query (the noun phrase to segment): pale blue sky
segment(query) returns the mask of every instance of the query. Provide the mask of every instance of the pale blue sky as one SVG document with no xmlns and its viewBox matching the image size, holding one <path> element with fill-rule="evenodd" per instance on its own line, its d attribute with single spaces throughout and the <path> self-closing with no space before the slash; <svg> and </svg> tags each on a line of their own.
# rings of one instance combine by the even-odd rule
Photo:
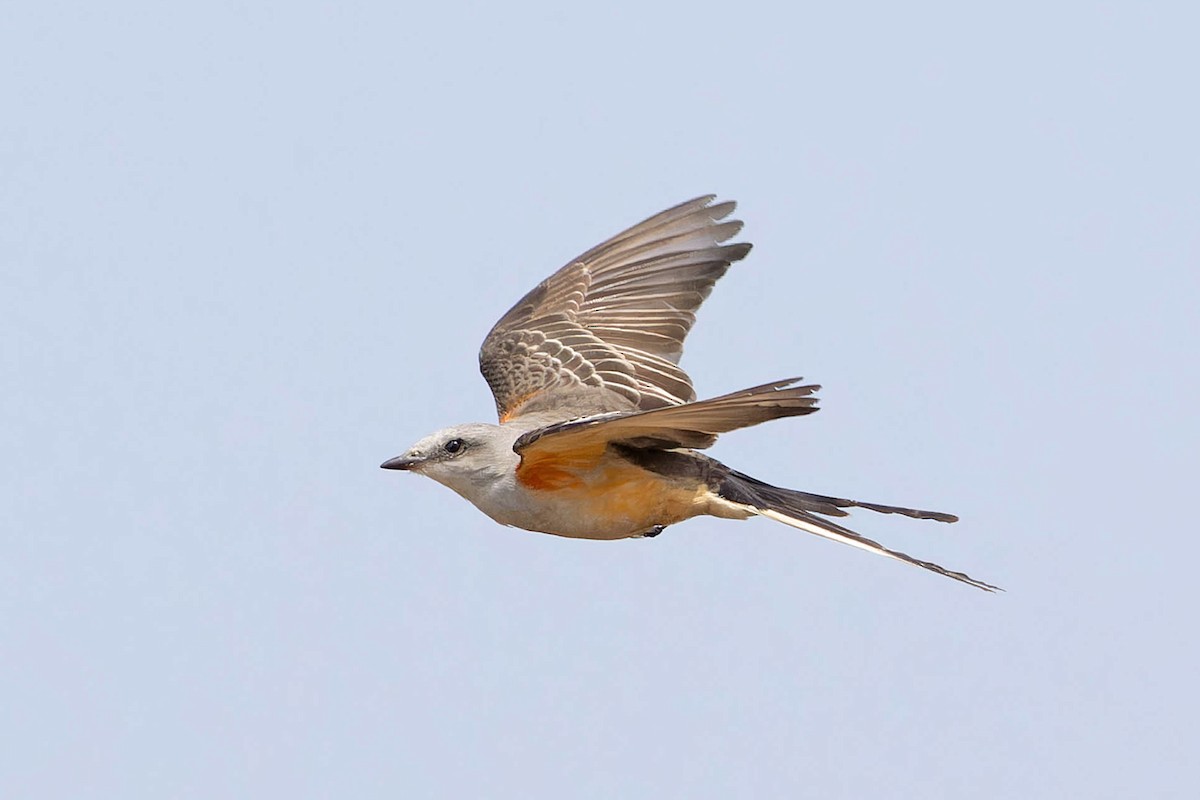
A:
<svg viewBox="0 0 1200 800">
<path fill-rule="evenodd" d="M 1197 493 L 1200 209 L 1197 12 L 1185 3 L 632 4 L 130 3 L 10 4 L 0 35 L 0 337 L 0 791 L 4 798 L 423 797 L 1187 797 L 1197 786 L 1197 527 L 1186 501 Z M 482 335 L 516 298 L 565 260 L 658 209 L 707 191 L 738 200 L 754 252 L 719 284 L 691 337 L 684 365 L 708 396 L 799 373 L 824 385 L 822 413 L 723 437 L 713 454 L 749 473 L 794 488 L 958 512 L 955 527 L 859 513 L 851 525 L 890 545 L 1008 588 L 999 597 L 768 522 L 691 521 L 651 541 L 579 542 L 498 527 L 441 486 L 377 466 L 429 430 L 494 414 L 474 357 Z"/>
</svg>

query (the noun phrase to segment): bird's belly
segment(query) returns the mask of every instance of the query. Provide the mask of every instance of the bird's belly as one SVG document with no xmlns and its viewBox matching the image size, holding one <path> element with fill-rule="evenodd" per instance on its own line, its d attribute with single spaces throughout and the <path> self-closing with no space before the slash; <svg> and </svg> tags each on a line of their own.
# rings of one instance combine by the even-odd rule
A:
<svg viewBox="0 0 1200 800">
<path fill-rule="evenodd" d="M 554 488 L 523 488 L 528 501 L 525 507 L 533 512 L 524 521 L 508 523 L 531 530 L 569 537 L 595 539 L 618 539 L 642 535 L 656 527 L 673 524 L 705 512 L 709 492 L 705 485 L 691 487 L 676 484 L 636 467 L 622 465 L 572 474 L 572 480 Z"/>
</svg>

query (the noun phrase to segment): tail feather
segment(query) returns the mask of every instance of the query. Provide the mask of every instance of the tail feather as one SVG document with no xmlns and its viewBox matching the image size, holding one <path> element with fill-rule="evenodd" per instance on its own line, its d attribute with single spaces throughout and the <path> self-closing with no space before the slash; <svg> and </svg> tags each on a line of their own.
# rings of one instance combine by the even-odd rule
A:
<svg viewBox="0 0 1200 800">
<path fill-rule="evenodd" d="M 918 519 L 927 519 L 950 523 L 958 521 L 958 517 L 948 513 L 885 505 L 815 494 L 773 486 L 730 469 L 730 477 L 752 488 L 754 494 L 770 502 L 781 511 L 791 510 L 816 513 L 830 516 L 843 517 L 849 514 L 842 509 L 850 507 L 858 507 L 886 514 L 898 514 Z"/>
<path fill-rule="evenodd" d="M 890 549 L 847 528 L 814 515 L 847 516 L 846 507 L 860 507 L 884 513 L 897 513 L 916 518 L 952 522 L 958 518 L 949 514 L 860 502 L 811 494 L 772 486 L 730 469 L 719 483 L 718 492 L 722 498 L 742 506 L 754 513 L 822 537 L 911 564 L 989 592 L 1002 591 L 999 587 L 975 579 L 961 572 L 950 570 L 932 562 L 924 561 Z"/>
</svg>

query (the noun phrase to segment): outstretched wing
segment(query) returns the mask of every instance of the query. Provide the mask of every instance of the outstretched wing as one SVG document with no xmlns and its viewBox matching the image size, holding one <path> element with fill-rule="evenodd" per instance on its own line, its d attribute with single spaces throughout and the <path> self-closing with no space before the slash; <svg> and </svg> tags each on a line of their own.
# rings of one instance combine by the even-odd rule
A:
<svg viewBox="0 0 1200 800">
<path fill-rule="evenodd" d="M 555 424 L 527 432 L 516 440 L 513 449 L 523 457 L 517 475 L 532 464 L 560 458 L 575 461 L 579 453 L 601 453 L 610 443 L 639 448 L 705 448 L 711 446 L 719 434 L 780 418 L 808 414 L 817 411 L 817 399 L 812 396 L 820 387 L 816 385 L 794 386 L 802 379 L 796 378 L 763 385 L 703 401 L 672 406 L 641 412 L 613 412 Z"/>
<path fill-rule="evenodd" d="M 563 408 L 565 418 L 585 413 L 621 409 L 651 409 L 691 402 L 696 396 L 688 375 L 678 366 L 684 339 L 694 323 L 694 313 L 732 262 L 742 259 L 751 249 L 750 243 L 721 244 L 741 231 L 741 221 L 723 221 L 736 207 L 733 201 L 713 205 L 714 195 L 691 200 L 655 215 L 577 257 L 534 288 L 497 322 L 484 341 L 479 354 L 481 372 L 491 387 L 501 421 L 528 413 Z"/>
</svg>

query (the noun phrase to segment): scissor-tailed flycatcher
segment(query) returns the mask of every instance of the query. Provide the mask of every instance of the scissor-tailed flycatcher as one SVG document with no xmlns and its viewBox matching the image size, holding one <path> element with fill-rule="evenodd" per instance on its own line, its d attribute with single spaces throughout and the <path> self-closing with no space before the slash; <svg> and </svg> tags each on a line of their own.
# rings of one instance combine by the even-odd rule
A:
<svg viewBox="0 0 1200 800">
<path fill-rule="evenodd" d="M 606 539 L 659 535 L 666 526 L 703 514 L 738 520 L 758 515 L 837 541 L 897 559 L 988 591 L 998 587 L 890 549 L 817 515 L 843 517 L 848 506 L 954 523 L 954 515 L 811 494 L 765 484 L 696 451 L 711 446 L 719 434 L 775 419 L 816 412 L 815 385 L 796 385 L 801 379 L 782 380 L 697 403 L 691 380 L 678 364 L 695 312 L 727 269 L 751 250 L 749 243 L 721 244 L 741 231 L 741 221 L 724 221 L 736 205 L 707 195 L 661 212 L 579 256 L 538 285 L 497 322 L 480 347 L 480 368 L 495 397 L 500 424 L 473 423 L 446 428 L 420 440 L 404 454 L 383 463 L 382 468 L 416 471 L 449 487 L 501 524 L 568 537 Z"/>
</svg>

